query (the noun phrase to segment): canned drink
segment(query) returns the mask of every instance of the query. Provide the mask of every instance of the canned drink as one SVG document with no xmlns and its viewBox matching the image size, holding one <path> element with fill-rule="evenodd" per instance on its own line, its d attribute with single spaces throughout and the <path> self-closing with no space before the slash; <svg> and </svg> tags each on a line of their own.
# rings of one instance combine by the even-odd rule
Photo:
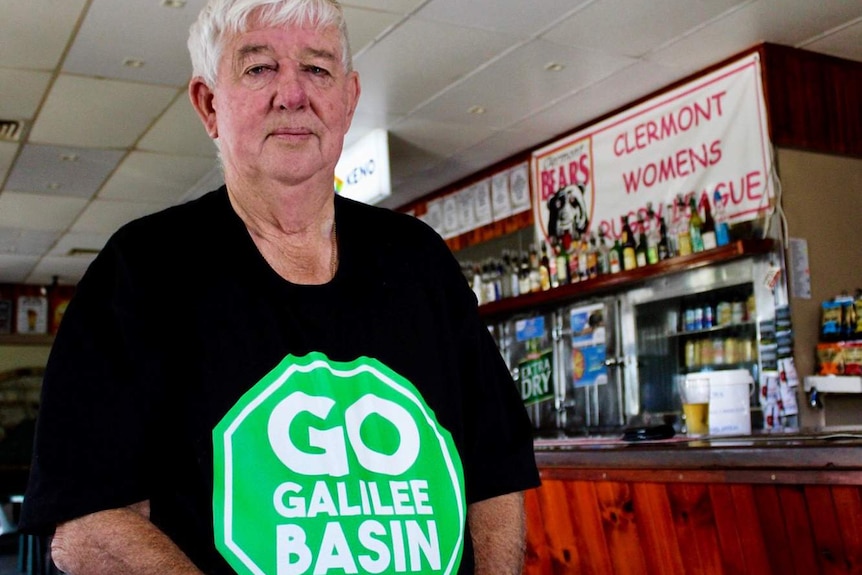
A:
<svg viewBox="0 0 862 575">
<path fill-rule="evenodd" d="M 703 308 L 703 328 L 708 329 L 713 327 L 714 323 L 713 311 L 711 306 L 708 305 Z"/>
<path fill-rule="evenodd" d="M 725 361 L 724 340 L 717 338 L 712 340 L 713 356 L 713 360 L 715 364 L 719 365 L 723 364 Z"/>
<path fill-rule="evenodd" d="M 731 304 L 731 322 L 735 324 L 742 323 L 744 319 L 744 305 L 742 301 L 738 301 Z"/>
<path fill-rule="evenodd" d="M 687 341 L 685 344 L 685 364 L 687 368 L 691 368 L 699 366 L 698 347 L 694 341 Z"/>
<path fill-rule="evenodd" d="M 684 313 L 684 331 L 690 331 L 694 330 L 694 309 L 686 309 Z"/>
<path fill-rule="evenodd" d="M 694 313 L 693 328 L 694 330 L 698 330 L 703 329 L 703 309 L 699 307 L 694 309 Z"/>
<path fill-rule="evenodd" d="M 717 324 L 721 326 L 730 324 L 732 319 L 732 312 L 730 303 L 726 302 L 721 302 L 717 305 L 716 312 L 717 320 Z"/>
</svg>

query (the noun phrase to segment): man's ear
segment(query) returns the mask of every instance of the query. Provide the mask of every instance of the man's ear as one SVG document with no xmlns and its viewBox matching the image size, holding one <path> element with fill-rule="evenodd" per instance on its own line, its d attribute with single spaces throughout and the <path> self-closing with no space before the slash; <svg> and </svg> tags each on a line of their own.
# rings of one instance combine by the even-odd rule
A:
<svg viewBox="0 0 862 575">
<path fill-rule="evenodd" d="M 214 105 L 214 93 L 201 77 L 196 76 L 190 80 L 188 92 L 191 103 L 204 125 L 206 131 L 210 138 L 215 139 L 218 137 L 218 132 L 216 118 L 216 111 Z"/>
</svg>

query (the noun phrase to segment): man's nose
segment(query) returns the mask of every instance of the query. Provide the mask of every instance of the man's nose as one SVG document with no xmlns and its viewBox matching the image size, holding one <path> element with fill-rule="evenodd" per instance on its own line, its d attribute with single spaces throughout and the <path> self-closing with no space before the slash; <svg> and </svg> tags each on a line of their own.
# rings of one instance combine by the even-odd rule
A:
<svg viewBox="0 0 862 575">
<path fill-rule="evenodd" d="M 306 106 L 308 102 L 308 94 L 306 89 L 301 71 L 295 68 L 284 66 L 279 70 L 276 85 L 276 92 L 274 96 L 273 107 L 281 109 L 293 110 L 300 109 Z"/>
</svg>

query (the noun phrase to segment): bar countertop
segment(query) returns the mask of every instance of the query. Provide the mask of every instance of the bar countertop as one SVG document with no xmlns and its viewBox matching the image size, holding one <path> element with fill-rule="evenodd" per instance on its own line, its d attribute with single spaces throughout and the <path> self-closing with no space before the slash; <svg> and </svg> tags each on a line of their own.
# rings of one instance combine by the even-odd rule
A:
<svg viewBox="0 0 862 575">
<path fill-rule="evenodd" d="M 709 436 L 701 438 L 689 438 L 680 434 L 668 439 L 641 441 L 624 441 L 621 437 L 574 437 L 554 439 L 536 439 L 534 443 L 537 462 L 543 477 L 573 477 L 606 479 L 619 478 L 664 481 L 713 481 L 717 478 L 731 482 L 802 482 L 862 484 L 862 428 L 844 428 L 817 431 L 811 430 L 757 432 L 746 436 Z"/>
</svg>

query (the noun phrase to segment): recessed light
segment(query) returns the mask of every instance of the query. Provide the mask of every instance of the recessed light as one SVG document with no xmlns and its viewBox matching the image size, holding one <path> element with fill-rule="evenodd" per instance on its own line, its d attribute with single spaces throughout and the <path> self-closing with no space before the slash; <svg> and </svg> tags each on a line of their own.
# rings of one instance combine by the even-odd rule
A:
<svg viewBox="0 0 862 575">
<path fill-rule="evenodd" d="M 123 60 L 123 65 L 130 68 L 141 68 L 145 65 L 145 61 L 140 59 L 132 58 L 127 58 Z"/>
<path fill-rule="evenodd" d="M 478 105 L 474 105 L 467 109 L 470 114 L 480 115 L 485 113 L 486 109 L 482 106 Z"/>
<path fill-rule="evenodd" d="M 562 70 L 566 67 L 564 65 L 556 62 L 551 62 L 547 64 L 546 64 L 544 68 L 547 71 L 553 72 L 557 72 Z"/>
<path fill-rule="evenodd" d="M 161 5 L 165 7 L 172 8 L 184 8 L 186 4 L 186 0 L 162 0 Z"/>
</svg>

